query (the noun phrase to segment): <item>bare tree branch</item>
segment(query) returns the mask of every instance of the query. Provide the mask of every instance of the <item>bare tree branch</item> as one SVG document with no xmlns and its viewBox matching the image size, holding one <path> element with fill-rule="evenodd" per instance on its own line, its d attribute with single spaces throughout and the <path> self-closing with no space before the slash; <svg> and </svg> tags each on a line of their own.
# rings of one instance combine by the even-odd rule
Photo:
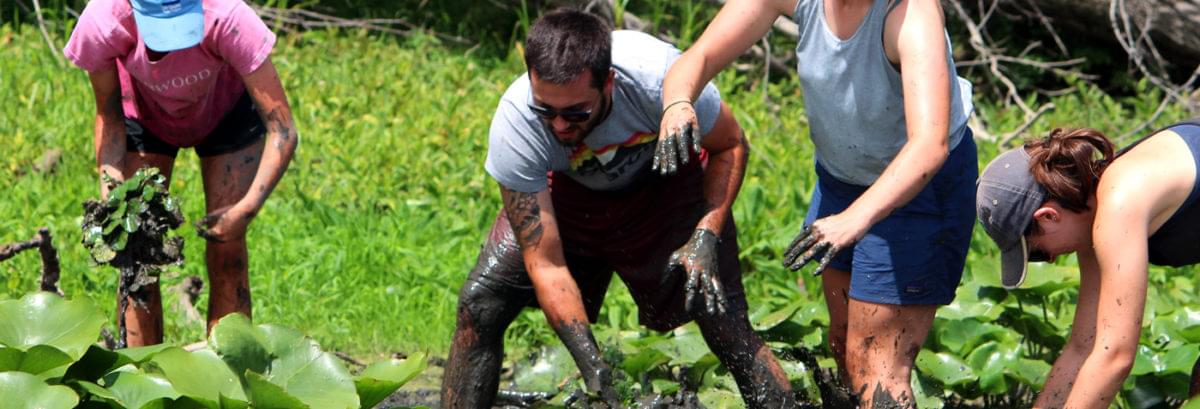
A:
<svg viewBox="0 0 1200 409">
<path fill-rule="evenodd" d="M 43 38 L 46 43 L 53 58 L 60 67 L 65 67 L 65 63 L 64 58 L 60 55 L 59 50 L 48 33 L 42 13 L 42 11 L 39 0 L 31 0 L 34 7 L 36 18 L 38 22 L 39 29 Z"/>
</svg>

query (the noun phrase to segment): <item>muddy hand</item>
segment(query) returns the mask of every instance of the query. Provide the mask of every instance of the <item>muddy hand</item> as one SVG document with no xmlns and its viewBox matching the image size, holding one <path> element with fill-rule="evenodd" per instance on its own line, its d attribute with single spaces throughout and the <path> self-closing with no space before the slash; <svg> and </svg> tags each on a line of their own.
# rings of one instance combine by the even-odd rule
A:
<svg viewBox="0 0 1200 409">
<path fill-rule="evenodd" d="M 674 174 L 680 166 L 688 164 L 692 151 L 698 155 L 701 149 L 701 143 L 700 132 L 694 108 L 691 102 L 684 100 L 680 100 L 669 105 L 663 113 L 663 117 L 660 126 L 660 133 L 652 163 L 652 169 L 663 175 Z"/>
<path fill-rule="evenodd" d="M 208 241 L 222 243 L 244 236 L 248 225 L 253 216 L 253 212 L 246 212 L 235 206 L 227 206 L 210 213 L 195 223 L 197 234 Z"/>
<path fill-rule="evenodd" d="M 820 275 L 840 250 L 840 248 L 822 239 L 818 231 L 811 226 L 807 226 L 794 240 L 785 251 L 783 265 L 793 271 L 797 271 L 810 261 L 819 258 L 818 268 L 812 274 Z"/>
<path fill-rule="evenodd" d="M 568 408 L 607 408 L 614 409 L 623 408 L 612 385 L 611 372 L 607 367 L 590 374 L 584 373 L 583 375 L 587 389 L 578 389 L 570 393 L 563 401 L 564 406 Z"/>
<path fill-rule="evenodd" d="M 720 241 L 716 234 L 707 229 L 697 229 L 687 243 L 671 254 L 665 274 L 669 275 L 673 269 L 683 269 L 687 277 L 684 289 L 685 293 L 685 307 L 691 314 L 705 314 L 709 316 L 721 315 L 725 313 L 727 304 L 719 275 L 718 251 Z"/>
</svg>

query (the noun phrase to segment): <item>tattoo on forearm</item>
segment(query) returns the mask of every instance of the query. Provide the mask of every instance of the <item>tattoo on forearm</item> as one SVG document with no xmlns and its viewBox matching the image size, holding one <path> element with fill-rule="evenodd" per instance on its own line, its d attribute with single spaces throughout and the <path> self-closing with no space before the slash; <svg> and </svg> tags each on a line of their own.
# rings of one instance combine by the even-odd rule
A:
<svg viewBox="0 0 1200 409">
<path fill-rule="evenodd" d="M 537 202 L 536 193 L 510 192 L 506 197 L 505 207 L 513 230 L 522 246 L 528 249 L 537 247 L 542 235 L 542 227 L 540 217 L 540 207 Z"/>
</svg>

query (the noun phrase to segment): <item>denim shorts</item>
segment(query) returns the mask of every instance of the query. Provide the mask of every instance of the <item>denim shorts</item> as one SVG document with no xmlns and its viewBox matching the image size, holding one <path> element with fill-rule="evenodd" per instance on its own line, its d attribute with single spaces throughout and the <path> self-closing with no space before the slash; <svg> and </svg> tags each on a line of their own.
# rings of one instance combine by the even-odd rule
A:
<svg viewBox="0 0 1200 409">
<path fill-rule="evenodd" d="M 944 305 L 952 302 L 963 271 L 975 221 L 975 183 L 978 176 L 978 158 L 972 134 L 968 127 L 960 143 L 952 151 L 934 178 L 909 202 L 869 229 L 865 236 L 851 248 L 843 249 L 828 266 L 851 273 L 849 296 L 857 300 L 891 305 Z M 804 226 L 809 226 L 817 219 L 842 212 L 868 188 L 845 183 L 836 179 L 817 162 L 816 169 L 818 180 Z"/>
<path fill-rule="evenodd" d="M 237 151 L 258 142 L 265 137 L 265 126 L 250 95 L 247 91 L 239 99 L 231 110 L 224 115 L 216 128 L 204 138 L 202 142 L 194 147 L 198 157 L 209 157 Z M 175 157 L 180 148 L 166 142 L 131 118 L 125 118 L 127 152 L 155 153 Z"/>
</svg>

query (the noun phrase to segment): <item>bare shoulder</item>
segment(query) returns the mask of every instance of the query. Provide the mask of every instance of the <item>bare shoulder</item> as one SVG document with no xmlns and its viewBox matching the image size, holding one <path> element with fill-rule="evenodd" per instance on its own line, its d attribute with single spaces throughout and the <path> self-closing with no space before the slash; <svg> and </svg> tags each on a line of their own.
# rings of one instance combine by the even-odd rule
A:
<svg viewBox="0 0 1200 409">
<path fill-rule="evenodd" d="M 923 49 L 931 46 L 930 42 L 944 42 L 945 24 L 943 10 L 939 1 L 935 0 L 888 0 L 888 9 L 892 11 L 886 15 L 884 26 L 884 42 L 885 52 L 890 60 L 894 63 L 900 63 L 900 44 L 918 44 L 910 49 Z"/>
<path fill-rule="evenodd" d="M 769 4 L 768 5 L 771 9 L 777 12 L 782 16 L 784 16 L 791 19 L 798 5 L 801 0 L 750 0 L 753 1 L 762 1 Z M 825 1 L 823 0 L 808 0 L 811 1 Z"/>
<path fill-rule="evenodd" d="M 1196 181 L 1196 166 L 1190 150 L 1185 141 L 1173 131 L 1167 130 L 1153 135 L 1115 160 L 1104 172 L 1097 187 L 1098 208 L 1113 211 L 1120 209 L 1140 209 L 1150 213 L 1150 231 L 1156 230 L 1180 207 L 1190 193 Z"/>
</svg>

